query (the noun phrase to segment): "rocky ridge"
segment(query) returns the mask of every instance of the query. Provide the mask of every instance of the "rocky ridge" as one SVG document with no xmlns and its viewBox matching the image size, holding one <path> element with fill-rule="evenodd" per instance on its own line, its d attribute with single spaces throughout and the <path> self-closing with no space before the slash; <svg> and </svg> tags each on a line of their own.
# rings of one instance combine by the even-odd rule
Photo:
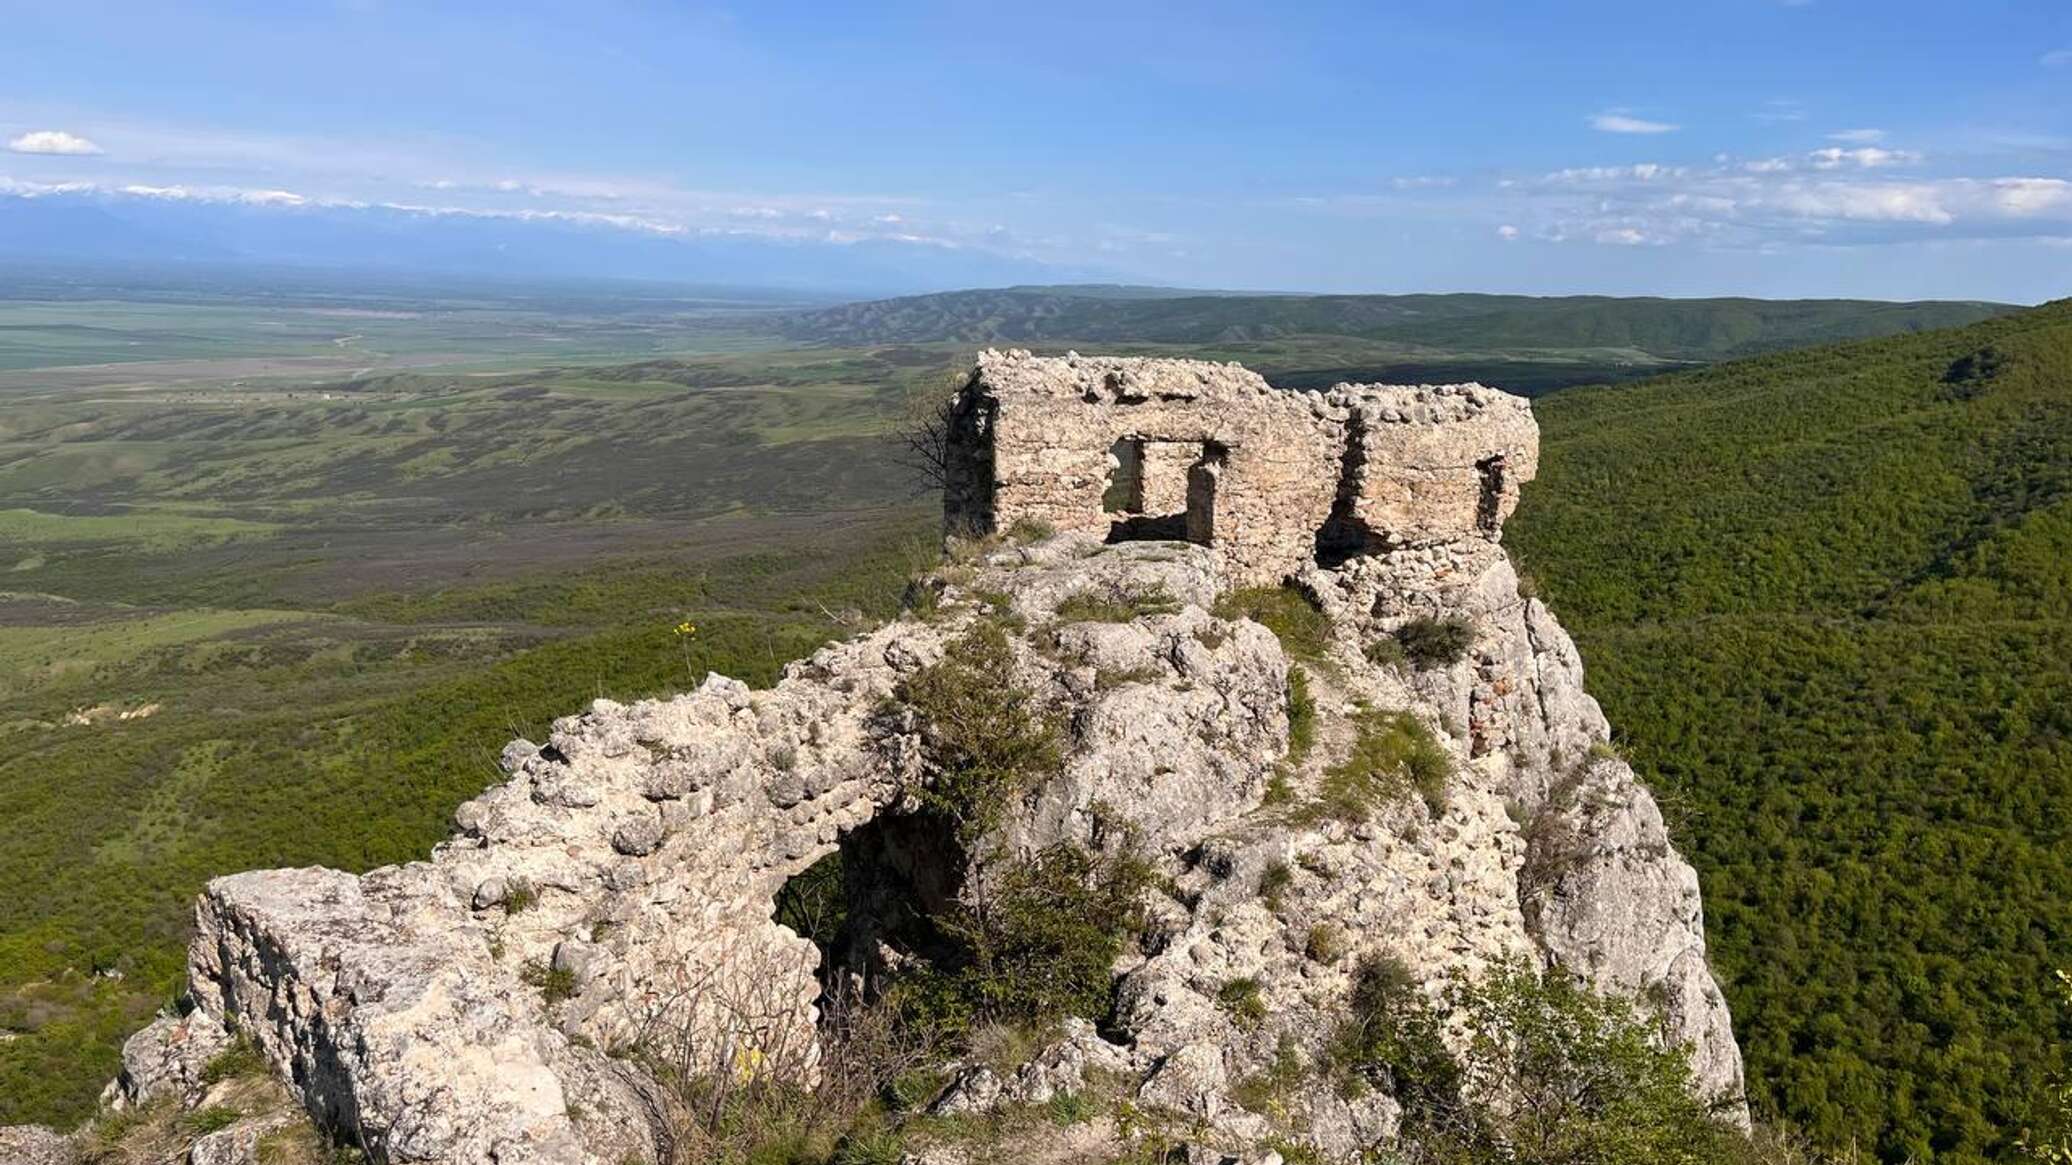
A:
<svg viewBox="0 0 2072 1165">
<path fill-rule="evenodd" d="M 1074 1020 L 1019 1064 L 960 1066 L 930 1105 L 946 1115 L 1045 1101 L 1102 1079 L 1179 1122 L 1197 1159 L 1265 1161 L 1287 1137 L 1330 1159 L 1349 1159 L 1395 1136 L 1396 1104 L 1384 1091 L 1347 1101 L 1320 1079 L 1297 1086 L 1267 1114 L 1239 1103 L 1238 1086 L 1294 1047 L 1307 1059 L 1344 1005 L 1362 955 L 1390 955 L 1430 993 L 1508 959 L 1562 970 L 1657 1009 L 1666 1038 L 1689 1046 L 1699 1087 L 1734 1108 L 1742 1082 L 1727 1009 L 1706 965 L 1698 881 L 1670 843 L 1654 801 L 1615 753 L 1571 642 L 1543 603 L 1523 595 L 1498 536 L 1535 451 L 1524 403 L 1482 387 L 1373 388 L 1263 398 L 1239 369 L 1177 361 L 1052 361 L 1011 354 L 983 361 L 962 401 L 991 403 L 994 422 L 1062 385 L 1102 410 L 1160 401 L 1156 426 L 1105 420 L 1082 433 L 1052 414 L 1050 445 L 1109 448 L 1117 433 L 1215 445 L 1219 522 L 1250 512 L 1251 536 L 1228 544 L 1104 540 L 1106 522 L 1082 520 L 1090 462 L 1029 451 L 1028 464 L 1059 465 L 1073 504 L 1042 498 L 994 447 L 976 451 L 1006 485 L 987 501 L 996 531 L 1013 525 L 1016 487 L 1062 529 L 952 540 L 952 558 L 918 584 L 908 617 L 823 648 L 762 692 L 714 675 L 690 693 L 626 705 L 605 700 L 502 753 L 506 779 L 457 809 L 455 834 L 427 859 L 358 876 L 322 869 L 258 871 L 216 879 L 199 901 L 190 959 L 191 1013 L 162 1019 L 130 1041 L 114 1104 L 194 1097 L 204 1064 L 240 1033 L 318 1124 L 381 1162 L 660 1162 L 681 1159 L 670 1105 L 645 1050 L 668 1046 L 684 1071 L 728 1074 L 748 1063 L 814 1070 L 823 951 L 772 918 L 786 882 L 879 824 L 913 817 L 931 774 L 924 732 L 897 694 L 984 624 L 1008 631 L 1012 683 L 1069 726 L 1060 765 L 969 852 L 933 855 L 954 887 L 980 852 L 1029 854 L 1060 843 L 1101 850 L 1124 819 L 1159 874 L 1144 933 L 1118 964 L 1114 1011 L 1099 1025 Z M 1408 713 L 1446 750 L 1444 798 L 1401 797 L 1358 821 L 1306 812 L 1370 708 Z M 1350 517 L 1357 535 L 1283 573 L 1329 621 L 1330 635 L 1305 659 L 1225 600 L 1298 541 L 1275 522 L 1309 537 Z M 1467 629 L 1457 659 L 1420 665 L 1367 652 L 1420 619 Z M 1290 670 L 1301 669 L 1316 695 L 1315 748 L 1291 758 Z M 1260 465 L 1300 503 L 1287 513 L 1242 505 L 1242 471 Z M 1261 1019 L 1235 1016 L 1220 996 L 1235 981 L 1254 984 Z M 1280 429 L 1302 430 L 1300 453 L 1248 448 Z M 1272 412 L 1272 424 L 1247 422 L 1229 402 L 1240 397 Z M 954 1143 L 916 1148 L 926 1161 L 965 1160 Z M 1327 468 L 1324 489 L 1297 481 L 1303 464 Z M 1180 432 L 1181 413 L 1225 418 Z"/>
</svg>

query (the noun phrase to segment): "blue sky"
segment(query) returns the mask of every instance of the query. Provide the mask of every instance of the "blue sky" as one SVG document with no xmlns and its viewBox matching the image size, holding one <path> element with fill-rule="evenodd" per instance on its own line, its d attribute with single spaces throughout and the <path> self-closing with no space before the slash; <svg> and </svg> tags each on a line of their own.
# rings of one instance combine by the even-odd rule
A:
<svg viewBox="0 0 2072 1165">
<path fill-rule="evenodd" d="M 1647 3 L 1164 4 L 491 4 L 109 4 L 0 2 L 0 195 L 234 203 L 288 215 L 314 208 L 398 207 L 672 237 L 741 236 L 840 246 L 871 238 L 990 253 L 1123 280 L 1252 288 L 2042 298 L 2072 294 L 2072 4 L 2064 0 L 1653 0 Z"/>
</svg>

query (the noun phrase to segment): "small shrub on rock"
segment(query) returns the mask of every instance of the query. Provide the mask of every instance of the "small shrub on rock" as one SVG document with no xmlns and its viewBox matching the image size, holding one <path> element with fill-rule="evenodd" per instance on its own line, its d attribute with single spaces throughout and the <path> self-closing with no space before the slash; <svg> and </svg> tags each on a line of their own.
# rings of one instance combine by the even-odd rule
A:
<svg viewBox="0 0 2072 1165">
<path fill-rule="evenodd" d="M 1334 964 L 1344 957 L 1348 943 L 1348 937 L 1344 929 L 1337 924 L 1325 922 L 1312 926 L 1306 937 L 1304 952 L 1310 959 L 1326 965 Z"/>
<path fill-rule="evenodd" d="M 914 674 L 895 693 L 917 716 L 932 780 L 916 793 L 925 807 L 952 820 L 961 838 L 972 841 L 992 827 L 1010 799 L 1060 768 L 1061 728 L 1030 692 L 1012 683 L 1015 658 L 1006 631 L 991 623 L 981 623 L 947 650 L 942 660 Z"/>
<path fill-rule="evenodd" d="M 1267 1017 L 1267 1010 L 1257 978 L 1241 977 L 1226 982 L 1219 990 L 1217 996 L 1218 1005 L 1226 1011 L 1239 1026 L 1248 1029 L 1258 1026 Z"/>
<path fill-rule="evenodd" d="M 549 1004 L 559 1003 L 574 997 L 577 992 L 576 976 L 572 970 L 554 968 L 541 960 L 535 959 L 527 962 L 520 970 L 520 981 L 539 990 L 544 1001 Z"/>
<path fill-rule="evenodd" d="M 1279 912 L 1284 894 L 1293 882 L 1292 870 L 1285 862 L 1275 861 L 1267 866 L 1261 873 L 1258 886 L 1260 896 L 1270 910 Z"/>
<path fill-rule="evenodd" d="M 270 1064 L 258 1046 L 248 1035 L 240 1034 L 231 1045 L 215 1055 L 205 1064 L 201 1076 L 202 1084 L 211 1085 L 234 1079 L 266 1077 L 271 1072 Z"/>
<path fill-rule="evenodd" d="M 1451 666 L 1464 658 L 1475 634 L 1473 625 L 1464 617 L 1452 616 L 1443 619 L 1421 616 L 1399 627 L 1395 634 L 1405 656 L 1419 669 Z"/>
<path fill-rule="evenodd" d="M 1438 1161 L 1503 1161 L 1521 1165 L 1749 1165 L 1772 1158 L 1695 1096 L 1687 1050 L 1662 1046 L 1651 1023 L 1625 998 L 1601 996 L 1558 971 L 1543 975 L 1523 963 L 1499 963 L 1479 979 L 1454 981 L 1445 991 L 1446 1012 L 1461 1030 L 1457 1057 L 1440 1037 L 1442 1017 L 1401 963 L 1378 958 L 1362 962 L 1344 1019 L 1331 1043 L 1327 1059 L 1343 1089 L 1384 1088 L 1402 1105 L 1401 1136 Z"/>
<path fill-rule="evenodd" d="M 1142 922 L 1142 896 L 1153 880 L 1153 870 L 1129 847 L 1101 856 L 1067 843 L 1058 843 L 1026 859 L 985 868 L 971 900 L 937 921 L 941 931 L 961 949 L 951 965 L 919 973 L 907 988 L 909 999 L 925 1008 L 930 1025 L 953 1034 L 975 1023 L 1040 1021 L 1068 1014 L 1097 1019 L 1107 1013 L 1113 986 L 1112 966 Z"/>
<path fill-rule="evenodd" d="M 516 915 L 530 908 L 538 902 L 538 891 L 529 881 L 515 880 L 508 885 L 502 905 L 506 915 Z"/>
<path fill-rule="evenodd" d="M 1363 648 L 1363 655 L 1372 664 L 1378 667 L 1391 667 L 1401 665 L 1406 661 L 1405 649 L 1400 641 L 1393 637 L 1385 637 L 1368 642 Z"/>
</svg>

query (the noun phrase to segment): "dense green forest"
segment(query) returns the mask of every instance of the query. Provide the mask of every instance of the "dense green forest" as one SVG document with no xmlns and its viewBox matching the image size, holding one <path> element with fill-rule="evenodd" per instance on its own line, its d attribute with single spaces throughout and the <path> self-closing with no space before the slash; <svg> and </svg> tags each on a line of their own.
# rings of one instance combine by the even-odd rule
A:
<svg viewBox="0 0 2072 1165">
<path fill-rule="evenodd" d="M 1372 295 L 1276 295 L 1161 292 L 1156 289 L 1064 286 L 954 292 L 850 304 L 781 317 L 779 326 L 791 339 L 836 344 L 1044 342 L 1218 344 L 1311 335 L 1347 336 L 1455 351 L 1622 349 L 1665 361 L 1707 361 L 1779 348 L 1965 324 L 2013 310 L 2005 305 L 1970 302 L 1897 303 L 1854 300 L 1796 300 L 1543 297 L 1470 294 Z"/>
<path fill-rule="evenodd" d="M 1544 467 L 1510 528 L 1513 548 L 1584 649 L 1589 683 L 1645 777 L 1655 786 L 1703 880 L 1714 959 L 1732 1004 L 1757 1109 L 1802 1126 L 1831 1146 L 1863 1148 L 1885 1161 L 1958 1162 L 2006 1157 L 2068 1022 L 2054 999 L 2051 969 L 2072 959 L 2072 424 L 2072 301 L 1960 329 L 1769 355 L 1636 385 L 1560 392 L 1539 402 Z"/>
</svg>

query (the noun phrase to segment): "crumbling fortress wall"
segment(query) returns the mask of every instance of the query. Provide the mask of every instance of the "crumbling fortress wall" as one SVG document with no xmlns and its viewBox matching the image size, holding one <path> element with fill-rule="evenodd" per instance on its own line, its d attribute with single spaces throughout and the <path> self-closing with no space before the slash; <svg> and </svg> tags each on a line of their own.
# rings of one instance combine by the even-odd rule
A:
<svg viewBox="0 0 2072 1165">
<path fill-rule="evenodd" d="M 950 530 L 985 534 L 1027 523 L 1119 541 L 1166 537 L 1210 546 L 1230 585 L 1275 585 L 1316 562 L 1334 566 L 1353 556 L 1474 538 L 1494 541 L 1537 466 L 1537 430 L 1525 400 L 1478 385 L 1336 387 L 1326 393 L 1284 393 L 1240 365 L 1154 358 L 1037 357 L 1018 351 L 985 353 L 954 414 L 946 466 L 945 517 Z"/>
<path fill-rule="evenodd" d="M 1395 1102 L 1379 1092 L 1349 1103 L 1318 1075 L 1287 1099 L 1281 1125 L 1235 1101 L 1236 1083 L 1279 1062 L 1290 1046 L 1310 1057 L 1344 1011 L 1359 957 L 1398 959 L 1427 989 L 1520 958 L 1651 1003 L 1668 1038 L 1689 1047 L 1699 1088 L 1733 1105 L 1741 1067 L 1725 1004 L 1707 966 L 1697 877 L 1673 848 L 1651 796 L 1614 752 L 1573 645 L 1541 601 L 1522 593 L 1499 537 L 1538 455 L 1529 404 L 1483 386 L 1352 386 L 1284 394 L 1235 364 L 987 352 L 951 405 L 944 511 L 962 555 L 926 578 L 926 607 L 792 664 L 768 691 L 713 675 L 693 692 L 626 705 L 606 700 L 503 752 L 504 778 L 458 809 L 455 833 L 425 860 L 354 875 L 323 869 L 254 871 L 214 880 L 200 900 L 188 974 L 193 1013 L 163 1019 L 130 1041 L 117 1096 L 197 1095 L 201 1060 L 239 1031 L 256 1043 L 311 1114 L 380 1162 L 615 1164 L 681 1160 L 652 1062 L 695 1073 L 813 1066 L 820 951 L 772 917 L 784 883 L 855 836 L 913 814 L 930 778 L 925 732 L 898 692 L 982 625 L 1007 629 L 1012 663 L 999 677 L 1068 724 L 1056 770 L 1009 808 L 988 844 L 1027 854 L 1057 844 L 1099 848 L 1105 819 L 1127 818 L 1162 875 L 1139 946 L 1117 963 L 1117 1010 L 1099 1032 L 1083 1022 L 1016 1072 L 966 1069 L 936 1102 L 942 1112 L 1042 1100 L 1097 1066 L 1146 1108 L 1181 1114 L 1218 1161 L 1292 1134 L 1329 1160 L 1362 1159 L 1395 1135 Z M 1412 715 L 1450 757 L 1445 797 L 1394 802 L 1355 822 L 1270 805 L 1320 796 L 1327 766 L 1351 750 L 1358 707 Z M 1235 587 L 1295 584 L 1331 622 L 1325 657 L 1297 664 L 1271 630 L 1218 604 Z M 1417 665 L 1365 651 L 1420 618 L 1466 628 L 1458 656 Z M 1302 666 L 1319 687 L 1315 749 L 1292 754 L 1289 673 Z M 1256 985 L 1266 1020 L 1238 1025 L 1217 993 L 1240 978 Z M 1120 621 L 1086 616 L 1083 598 L 1137 613 Z M 1320 957 L 1309 935 L 1342 934 L 1343 957 Z M 1269 868 L 1285 883 L 1269 903 L 1257 890 Z"/>
</svg>

